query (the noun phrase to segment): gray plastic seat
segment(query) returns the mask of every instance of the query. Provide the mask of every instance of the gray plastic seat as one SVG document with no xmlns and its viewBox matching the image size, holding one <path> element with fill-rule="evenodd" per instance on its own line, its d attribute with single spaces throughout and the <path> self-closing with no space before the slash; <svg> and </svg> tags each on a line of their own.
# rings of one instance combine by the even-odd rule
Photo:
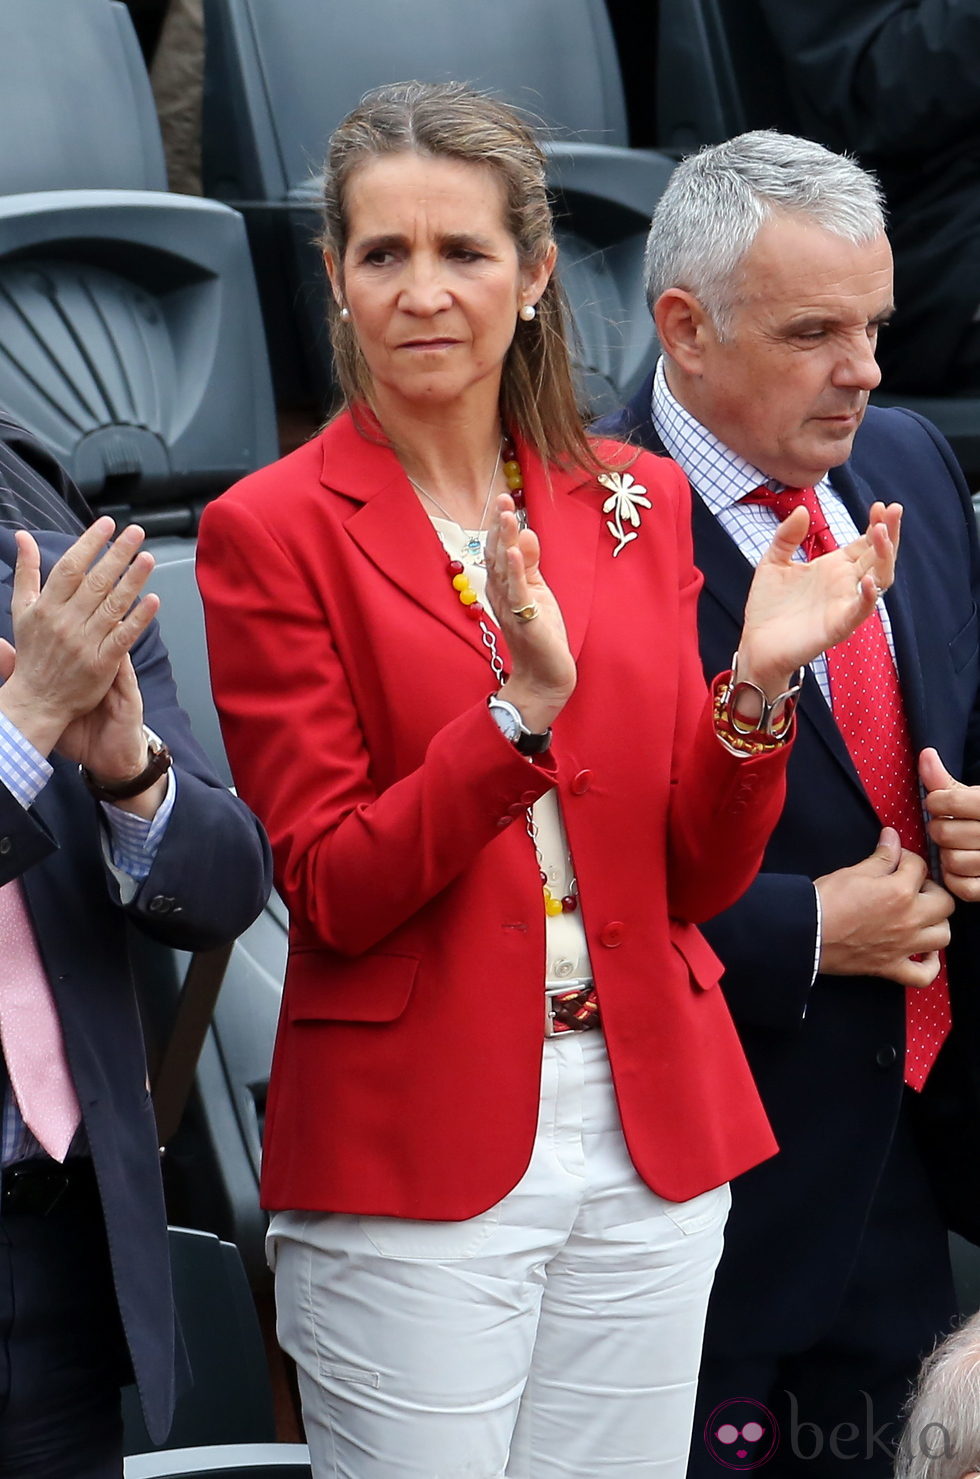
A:
<svg viewBox="0 0 980 1479">
<path fill-rule="evenodd" d="M 238 1249 L 210 1234 L 190 1229 L 170 1228 L 170 1246 L 176 1302 L 192 1374 L 192 1386 L 178 1398 L 173 1427 L 166 1448 L 150 1450 L 134 1387 L 123 1392 L 125 1479 L 167 1479 L 172 1476 L 242 1479 L 309 1479 L 311 1472 L 307 1446 L 275 1442 L 275 1418 L 263 1339 Z"/>
<path fill-rule="evenodd" d="M 503 0 L 489 8 L 480 0 L 362 0 L 353 7 L 330 0 L 204 0 L 208 39 L 203 146 L 205 189 L 241 208 L 249 224 L 280 390 L 287 396 L 302 388 L 290 368 L 302 350 L 308 380 L 322 395 L 329 383 L 322 265 L 311 241 L 319 226 L 317 173 L 333 128 L 370 88 L 399 79 L 462 80 L 495 91 L 540 117 L 561 142 L 552 148 L 552 184 L 567 187 L 559 204 L 561 267 L 583 345 L 583 377 L 598 408 L 631 392 L 649 365 L 653 341 L 647 313 L 633 313 L 642 250 L 641 235 L 671 167 L 662 156 L 628 149 L 624 100 L 612 32 L 602 0 Z"/>
<path fill-rule="evenodd" d="M 0 404 L 55 452 L 95 506 L 184 505 L 185 528 L 194 521 L 187 507 L 278 454 L 264 340 L 247 243 L 240 217 L 216 202 L 167 194 L 161 143 L 149 85 L 126 8 L 112 0 L 0 0 L 0 133 L 17 145 L 0 152 Z"/>
<path fill-rule="evenodd" d="M 12 194 L 35 190 L 120 188 L 166 191 L 166 169 L 153 100 L 136 36 L 126 6 L 113 0 L 2 0 L 0 7 L 0 114 L 3 118 L 5 146 L 0 152 L 0 192 Z"/>
<path fill-rule="evenodd" d="M 35 433 L 58 457 L 94 506 L 150 508 L 204 499 L 277 454 L 275 421 L 264 341 L 243 225 L 238 214 L 214 202 L 141 191 L 49 191 L 0 197 L 0 406 Z"/>
<path fill-rule="evenodd" d="M 739 0 L 738 6 L 721 0 L 659 0 L 657 82 L 658 141 L 662 148 L 688 152 L 704 144 L 719 142 L 749 129 L 771 127 L 794 133 L 805 133 L 784 78 L 784 65 L 754 0 Z M 926 397 L 876 392 L 872 398 L 876 404 L 906 406 L 931 420 L 948 439 L 973 489 L 980 487 L 980 398 L 973 396 Z"/>
<path fill-rule="evenodd" d="M 275 1416 L 264 1342 L 251 1292 L 237 1247 L 201 1230 L 171 1227 L 169 1241 L 176 1305 L 191 1372 L 191 1385 L 178 1396 L 174 1422 L 165 1447 L 176 1449 L 228 1443 L 273 1443 L 276 1437 Z M 125 1452 L 142 1453 L 153 1448 L 144 1426 L 133 1386 L 124 1392 Z"/>
<path fill-rule="evenodd" d="M 286 963 L 288 919 L 284 904 L 274 893 L 264 911 L 235 945 L 198 1066 L 195 1090 L 182 1125 L 164 1157 L 164 1172 L 171 1217 L 214 1230 L 237 1245 L 251 1283 L 257 1286 L 270 1282 L 263 1249 L 267 1218 L 259 1207 L 258 1188 L 264 1108 Z M 194 540 L 167 535 L 148 541 L 157 562 L 149 587 L 161 596 L 160 627 L 169 652 L 181 703 L 190 715 L 196 736 L 220 776 L 228 783 L 231 779 L 210 690 L 202 605 L 194 576 Z M 137 958 L 141 1004 L 152 1062 L 169 1033 L 177 997 L 189 957 L 134 935 L 131 945 Z"/>
</svg>

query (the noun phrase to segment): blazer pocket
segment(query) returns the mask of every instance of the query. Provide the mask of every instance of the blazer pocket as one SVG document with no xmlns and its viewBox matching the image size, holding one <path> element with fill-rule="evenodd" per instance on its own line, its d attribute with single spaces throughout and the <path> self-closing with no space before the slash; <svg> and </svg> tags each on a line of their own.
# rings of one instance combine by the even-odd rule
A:
<svg viewBox="0 0 980 1479">
<path fill-rule="evenodd" d="M 949 656 L 954 673 L 959 673 L 975 655 L 978 647 L 978 632 L 977 609 L 974 604 L 969 618 L 961 629 L 948 644 Z"/>
<path fill-rule="evenodd" d="M 386 1022 L 395 1020 L 404 1012 L 412 992 L 419 965 L 418 957 L 393 954 L 372 954 L 353 959 L 340 958 L 330 951 L 302 947 L 290 956 L 285 997 L 288 1020 L 294 1023 L 329 1020 L 357 1022 Z"/>
<path fill-rule="evenodd" d="M 692 984 L 703 991 L 716 987 L 724 970 L 723 964 L 696 926 L 681 924 L 672 920 L 669 925 L 671 943 L 686 964 Z"/>
</svg>

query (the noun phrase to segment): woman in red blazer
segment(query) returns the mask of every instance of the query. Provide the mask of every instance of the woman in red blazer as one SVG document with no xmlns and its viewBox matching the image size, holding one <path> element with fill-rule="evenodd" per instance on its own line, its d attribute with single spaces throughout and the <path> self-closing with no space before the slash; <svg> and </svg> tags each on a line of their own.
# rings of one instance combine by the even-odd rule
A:
<svg viewBox="0 0 980 1479">
<path fill-rule="evenodd" d="M 746 889 L 781 806 L 791 700 L 778 705 L 770 734 L 761 705 L 791 689 L 794 670 L 865 617 L 891 574 L 898 513 L 878 508 L 863 540 L 810 566 L 790 562 L 806 516 L 786 521 L 758 575 L 738 656 L 739 720 L 724 680 L 713 705 L 699 673 L 687 484 L 672 463 L 587 440 L 574 404 L 540 149 L 511 109 L 454 85 L 407 84 L 370 96 L 333 136 L 326 194 L 325 261 L 332 285 L 335 356 L 348 407 L 311 443 L 236 486 L 204 512 L 198 553 L 215 692 L 238 789 L 268 827 L 291 920 L 289 961 L 268 1104 L 263 1181 L 284 1343 L 297 1360 L 316 1475 L 600 1475 L 683 1474 L 705 1304 L 727 1207 L 726 1181 L 776 1150 L 717 984 L 720 966 L 696 927 Z"/>
</svg>

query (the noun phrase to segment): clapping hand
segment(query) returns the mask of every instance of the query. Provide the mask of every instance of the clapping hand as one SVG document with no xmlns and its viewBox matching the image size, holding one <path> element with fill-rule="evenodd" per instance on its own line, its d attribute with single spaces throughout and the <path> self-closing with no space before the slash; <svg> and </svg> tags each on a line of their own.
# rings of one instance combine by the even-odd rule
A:
<svg viewBox="0 0 980 1479">
<path fill-rule="evenodd" d="M 540 541 L 531 529 L 520 530 L 513 500 L 506 493 L 497 497 L 486 546 L 487 598 L 506 637 L 513 669 L 501 692 L 519 710 L 527 727 L 538 733 L 550 727 L 571 695 L 576 683 L 576 667 L 569 648 L 562 613 L 540 570 Z"/>
<path fill-rule="evenodd" d="M 846 638 L 871 614 L 880 595 L 892 585 L 899 541 L 901 505 L 874 503 L 866 532 L 850 543 L 806 563 L 792 559 L 809 526 L 806 509 L 798 508 L 780 525 L 754 576 L 747 603 L 739 652 L 739 677 L 757 684 L 772 699 L 787 688 L 795 671 L 825 650 Z"/>
<path fill-rule="evenodd" d="M 18 550 L 11 606 L 15 644 L 0 640 L 0 708 L 42 754 L 57 752 L 83 765 L 102 783 L 123 782 L 140 772 L 146 764 L 146 743 L 142 728 L 142 700 L 129 652 L 158 610 L 157 596 L 138 598 L 154 566 L 152 555 L 142 549 L 144 533 L 138 526 L 127 526 L 107 548 L 114 527 L 112 519 L 102 516 L 56 561 L 42 587 L 39 546 L 25 530 L 16 534 Z"/>
<path fill-rule="evenodd" d="M 948 772 L 936 750 L 928 747 L 921 752 L 919 763 L 919 777 L 926 790 L 925 803 L 930 838 L 937 845 L 944 886 L 958 899 L 969 902 L 980 900 L 980 786 L 964 784 Z"/>
</svg>

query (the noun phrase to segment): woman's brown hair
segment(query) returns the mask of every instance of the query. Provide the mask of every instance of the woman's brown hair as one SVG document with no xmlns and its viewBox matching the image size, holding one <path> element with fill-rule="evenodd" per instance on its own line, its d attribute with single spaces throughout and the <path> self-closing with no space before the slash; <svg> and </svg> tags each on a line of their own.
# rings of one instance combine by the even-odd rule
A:
<svg viewBox="0 0 980 1479">
<path fill-rule="evenodd" d="M 435 84 L 412 81 L 377 88 L 337 127 L 331 138 L 325 172 L 323 232 L 320 243 L 342 270 L 347 241 L 347 194 L 352 176 L 371 157 L 402 152 L 472 163 L 495 173 L 504 187 L 505 223 L 514 240 L 522 268 L 540 265 L 553 241 L 552 220 L 545 180 L 545 158 L 530 126 L 515 109 L 497 99 L 455 82 Z M 552 274 L 530 323 L 519 319 L 502 371 L 500 410 L 504 427 L 520 434 L 546 463 L 578 466 L 591 472 L 604 470 L 587 437 L 577 402 L 570 362 L 567 300 L 556 275 Z M 371 401 L 371 380 L 353 328 L 330 297 L 329 316 L 336 374 L 347 405 Z"/>
</svg>

